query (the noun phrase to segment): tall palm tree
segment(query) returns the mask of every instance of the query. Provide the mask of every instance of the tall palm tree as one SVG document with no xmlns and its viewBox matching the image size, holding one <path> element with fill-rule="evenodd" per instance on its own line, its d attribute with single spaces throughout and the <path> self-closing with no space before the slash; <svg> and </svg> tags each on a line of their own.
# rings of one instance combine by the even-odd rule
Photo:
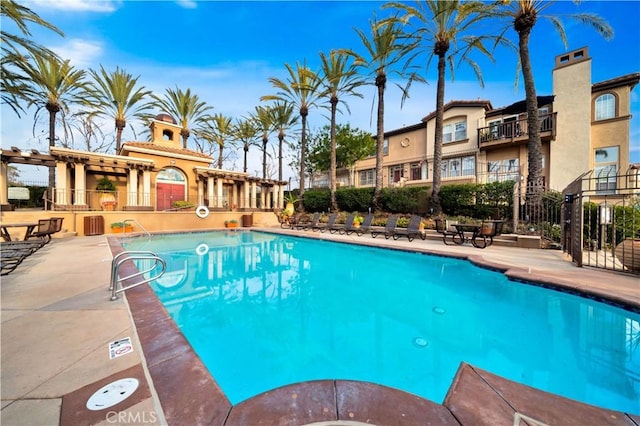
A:
<svg viewBox="0 0 640 426">
<path fill-rule="evenodd" d="M 294 109 L 294 105 L 288 102 L 275 102 L 269 109 L 274 128 L 278 133 L 278 138 L 279 142 L 278 147 L 278 177 L 279 181 L 283 181 L 283 166 L 282 162 L 283 158 L 283 146 L 287 131 L 297 124 L 299 116 L 295 115 Z"/>
<path fill-rule="evenodd" d="M 267 179 L 267 147 L 269 134 L 273 131 L 274 126 L 272 120 L 272 116 L 270 112 L 270 107 L 266 106 L 256 106 L 254 112 L 251 116 L 255 126 L 261 134 L 262 141 L 263 161 L 263 179 Z"/>
<path fill-rule="evenodd" d="M 212 116 L 210 121 L 212 125 L 213 139 L 217 144 L 219 148 L 219 154 L 217 162 L 217 167 L 222 170 L 223 164 L 223 153 L 226 139 L 233 134 L 233 128 L 232 119 L 220 113 L 217 113 Z"/>
<path fill-rule="evenodd" d="M 1 102 L 9 105 L 18 116 L 24 111 L 20 103 L 25 100 L 21 94 L 25 88 L 24 75 L 20 74 L 16 68 L 19 64 L 25 65 L 29 58 L 51 56 L 56 56 L 53 52 L 30 39 L 31 33 L 29 27 L 30 23 L 46 28 L 64 37 L 63 32 L 53 25 L 42 19 L 30 9 L 12 0 L 3 0 L 0 4 L 0 15 L 3 19 L 9 19 L 15 26 L 20 33 L 13 34 L 6 31 L 7 25 L 3 25 L 0 29 L 0 44 L 1 48 L 0 67 L 0 96 Z"/>
<path fill-rule="evenodd" d="M 317 106 L 317 102 L 321 95 L 319 88 L 321 82 L 316 73 L 306 66 L 306 60 L 303 64 L 297 63 L 295 68 L 285 63 L 289 78 L 285 81 L 274 77 L 269 78 L 270 83 L 279 91 L 274 95 L 261 96 L 261 101 L 278 101 L 289 102 L 294 105 L 298 109 L 301 120 L 300 166 L 300 189 L 299 196 L 301 211 L 304 207 L 305 176 L 307 125 L 307 119 L 310 109 Z"/>
<path fill-rule="evenodd" d="M 566 49 L 567 46 L 567 38 L 559 15 L 548 15 L 542 14 L 556 1 L 530 0 L 517 0 L 504 4 L 497 15 L 502 18 L 507 18 L 518 35 L 519 64 L 522 70 L 526 99 L 528 138 L 528 165 L 527 188 L 527 203 L 531 206 L 537 206 L 541 203 L 542 181 L 542 147 L 540 135 L 540 126 L 538 112 L 537 97 L 529 50 L 529 44 L 531 33 L 539 18 L 548 19 L 558 33 Z M 603 18 L 591 13 L 581 13 L 566 15 L 566 17 L 591 26 L 607 40 L 611 39 L 614 33 L 613 29 Z M 575 5 L 580 2 L 574 0 Z"/>
<path fill-rule="evenodd" d="M 233 137 L 242 143 L 244 154 L 244 163 L 243 170 L 246 174 L 248 166 L 248 155 L 249 147 L 255 143 L 255 140 L 258 135 L 259 131 L 255 126 L 253 120 L 249 119 L 239 119 L 233 127 Z"/>
<path fill-rule="evenodd" d="M 479 67 L 468 55 L 476 49 L 491 58 L 493 58 L 483 44 L 484 36 L 479 37 L 469 34 L 470 30 L 483 19 L 490 17 L 485 12 L 488 6 L 478 1 L 438 0 L 425 0 L 416 2 L 414 6 L 399 2 L 386 3 L 382 8 L 394 8 L 403 13 L 402 20 L 410 24 L 415 23 L 417 29 L 409 35 L 410 45 L 412 51 L 411 60 L 423 55 L 427 56 L 427 69 L 433 58 L 437 57 L 437 82 L 432 194 L 430 201 L 432 213 L 437 215 L 442 212 L 440 197 L 442 161 L 443 127 L 446 69 L 448 65 L 452 80 L 457 59 L 470 65 L 475 72 L 480 84 L 484 85 Z"/>
<path fill-rule="evenodd" d="M 376 148 L 376 182 L 373 203 L 375 208 L 379 208 L 383 182 L 383 176 L 382 169 L 384 157 L 384 95 L 386 88 L 388 73 L 404 76 L 403 71 L 395 68 L 409 51 L 403 37 L 403 33 L 398 21 L 392 20 L 378 21 L 375 17 L 370 23 L 370 36 L 360 29 L 355 29 L 366 51 L 365 56 L 359 54 L 352 50 L 341 50 L 354 57 L 357 66 L 370 70 L 375 77 L 375 85 L 377 89 L 377 125 Z"/>
<path fill-rule="evenodd" d="M 31 61 L 16 64 L 26 77 L 23 96 L 28 102 L 28 108 L 32 105 L 36 107 L 34 130 L 40 114 L 46 110 L 49 115 L 49 147 L 55 146 L 56 137 L 55 126 L 58 112 L 66 135 L 68 128 L 65 117 L 71 105 L 91 105 L 86 97 L 86 93 L 91 93 L 95 90 L 91 83 L 85 79 L 85 71 L 76 69 L 71 65 L 69 60 L 63 61 L 53 56 L 35 56 Z M 55 184 L 55 168 L 49 167 L 49 186 L 50 196 Z"/>
<path fill-rule="evenodd" d="M 336 115 L 338 108 L 338 104 L 342 103 L 350 113 L 348 106 L 341 97 L 344 96 L 355 96 L 361 98 L 364 96 L 357 91 L 358 88 L 366 83 L 363 77 L 357 74 L 355 62 L 350 60 L 352 57 L 344 52 L 332 50 L 328 56 L 321 52 L 320 54 L 321 62 L 321 76 L 323 91 L 329 99 L 330 110 L 330 201 L 332 210 L 337 210 L 336 193 L 336 171 L 337 167 L 336 156 Z"/>
<path fill-rule="evenodd" d="M 152 95 L 154 99 L 152 105 L 175 117 L 182 127 L 181 134 L 183 141 L 183 148 L 187 149 L 187 141 L 190 135 L 190 127 L 195 128 L 205 124 L 208 117 L 207 112 L 213 108 L 207 105 L 206 102 L 200 100 L 197 94 L 191 92 L 189 88 L 183 91 L 176 86 L 176 90 L 167 89 L 163 99 L 156 95 Z"/>
<path fill-rule="evenodd" d="M 116 66 L 116 70 L 109 73 L 101 65 L 100 72 L 89 70 L 97 89 L 94 94 L 98 106 L 95 111 L 99 115 L 109 116 L 115 120 L 116 136 L 116 154 L 120 152 L 122 136 L 122 132 L 126 126 L 128 117 L 132 116 L 139 118 L 144 118 L 144 111 L 150 107 L 150 103 L 145 100 L 152 93 L 142 87 L 136 87 L 139 76 L 135 78 L 124 70 Z"/>
</svg>

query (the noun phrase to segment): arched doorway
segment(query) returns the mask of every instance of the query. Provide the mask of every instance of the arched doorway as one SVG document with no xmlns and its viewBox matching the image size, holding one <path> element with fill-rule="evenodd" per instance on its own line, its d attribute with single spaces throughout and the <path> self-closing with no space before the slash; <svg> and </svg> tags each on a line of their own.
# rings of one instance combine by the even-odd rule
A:
<svg viewBox="0 0 640 426">
<path fill-rule="evenodd" d="M 171 209 L 173 202 L 177 201 L 186 200 L 187 188 L 187 184 L 186 177 L 181 170 L 174 168 L 165 168 L 159 172 L 156 178 L 156 210 L 164 210 Z"/>
</svg>

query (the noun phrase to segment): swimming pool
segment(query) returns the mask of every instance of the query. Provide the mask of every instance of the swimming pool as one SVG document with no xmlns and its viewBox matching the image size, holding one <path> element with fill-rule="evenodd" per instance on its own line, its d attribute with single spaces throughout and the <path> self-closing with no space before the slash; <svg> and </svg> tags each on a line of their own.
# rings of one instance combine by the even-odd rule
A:
<svg viewBox="0 0 640 426">
<path fill-rule="evenodd" d="M 637 414 L 640 389 L 640 315 L 610 305 L 539 287 L 510 282 L 500 273 L 476 267 L 467 262 L 449 258 L 253 232 L 219 232 L 170 235 L 128 243 L 126 248 L 153 250 L 165 258 L 169 270 L 153 287 L 164 305 L 233 404 L 267 390 L 290 383 L 318 379 L 364 380 L 401 389 L 441 403 L 461 360 L 527 385 L 600 406 Z"/>
</svg>

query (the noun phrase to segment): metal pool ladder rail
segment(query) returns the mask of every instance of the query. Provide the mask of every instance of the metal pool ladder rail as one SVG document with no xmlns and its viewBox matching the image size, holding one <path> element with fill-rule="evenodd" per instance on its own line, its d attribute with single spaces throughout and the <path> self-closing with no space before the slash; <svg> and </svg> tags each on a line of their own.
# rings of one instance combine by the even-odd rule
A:
<svg viewBox="0 0 640 426">
<path fill-rule="evenodd" d="M 150 251 L 124 251 L 114 256 L 111 268 L 111 277 L 109 290 L 112 292 L 111 299 L 113 301 L 118 299 L 117 293 L 127 290 L 152 281 L 162 276 L 166 269 L 166 262 L 154 253 Z M 124 277 L 120 278 L 119 273 L 120 266 L 126 261 L 140 260 L 145 262 L 146 269 Z M 126 280 L 142 276 L 155 270 L 159 264 L 160 268 L 159 273 L 140 282 L 123 287 L 122 283 Z M 120 289 L 117 288 L 120 283 Z"/>
</svg>

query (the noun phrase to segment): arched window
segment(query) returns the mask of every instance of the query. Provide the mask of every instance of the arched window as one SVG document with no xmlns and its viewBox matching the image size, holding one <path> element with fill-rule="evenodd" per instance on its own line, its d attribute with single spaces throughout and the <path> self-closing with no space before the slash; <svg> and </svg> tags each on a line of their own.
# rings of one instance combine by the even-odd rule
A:
<svg viewBox="0 0 640 426">
<path fill-rule="evenodd" d="M 595 103 L 595 120 L 603 120 L 613 118 L 615 117 L 615 101 L 615 97 L 611 94 L 604 94 L 596 98 Z"/>
<path fill-rule="evenodd" d="M 174 168 L 166 168 L 158 172 L 156 179 L 157 200 L 156 205 L 156 210 L 166 210 L 172 208 L 174 202 L 186 200 L 187 192 L 187 182 L 184 173 L 178 169 Z"/>
</svg>

